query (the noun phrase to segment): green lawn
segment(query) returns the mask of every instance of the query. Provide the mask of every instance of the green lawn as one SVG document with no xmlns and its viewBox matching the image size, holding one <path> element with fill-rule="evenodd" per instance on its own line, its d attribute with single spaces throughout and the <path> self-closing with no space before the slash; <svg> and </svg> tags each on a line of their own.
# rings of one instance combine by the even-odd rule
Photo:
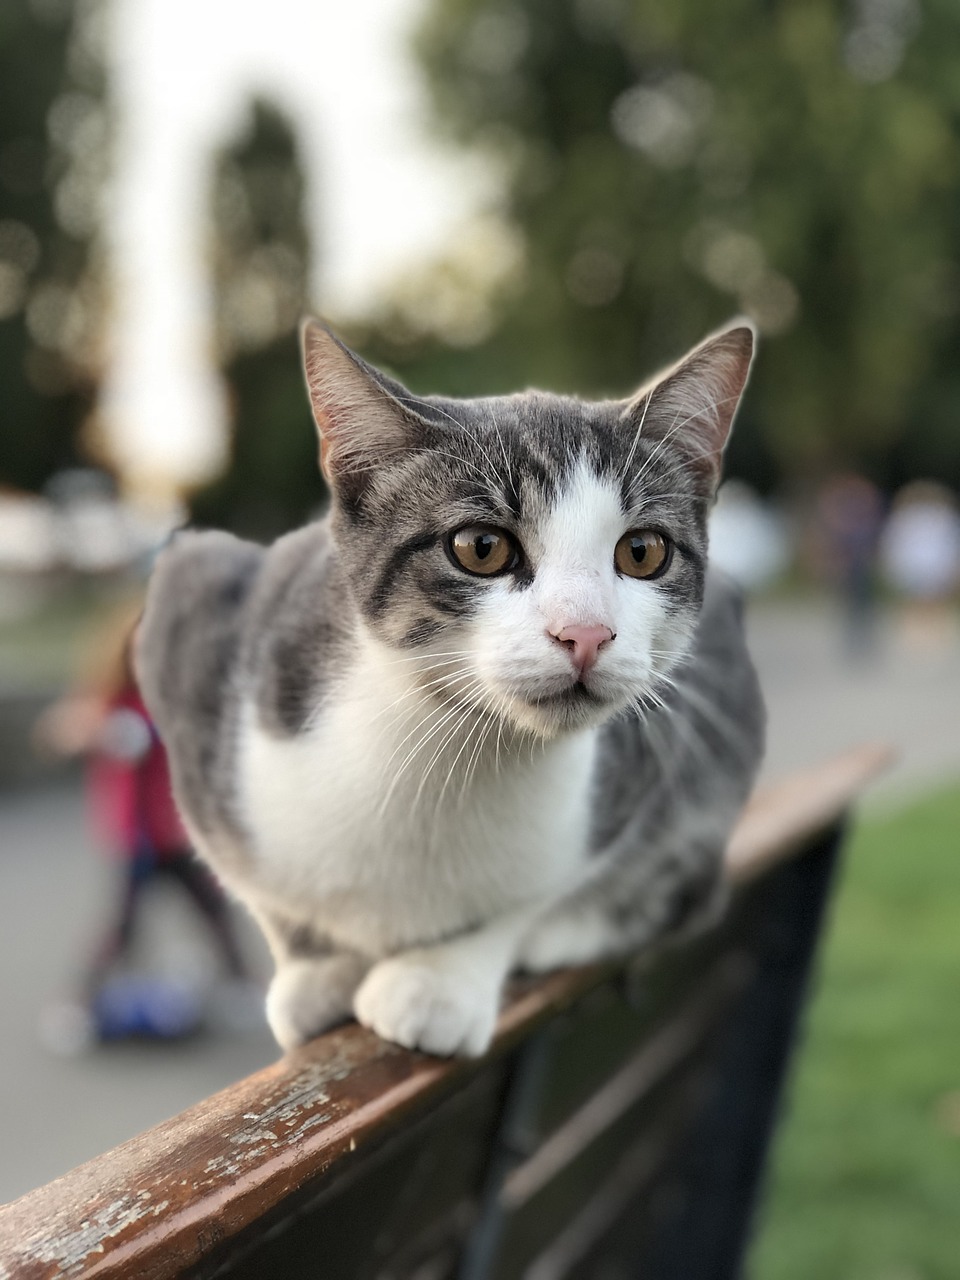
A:
<svg viewBox="0 0 960 1280">
<path fill-rule="evenodd" d="M 845 874 L 837 896 L 788 1111 L 776 1151 L 769 1192 L 752 1258 L 751 1280 L 957 1280 L 960 1275 L 960 786 L 935 794 L 889 818 L 863 822 L 848 849 Z"/>
</svg>

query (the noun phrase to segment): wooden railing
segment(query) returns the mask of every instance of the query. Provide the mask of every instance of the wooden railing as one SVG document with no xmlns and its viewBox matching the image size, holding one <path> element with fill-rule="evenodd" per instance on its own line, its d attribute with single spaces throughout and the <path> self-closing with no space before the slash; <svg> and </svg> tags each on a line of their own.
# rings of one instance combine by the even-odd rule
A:
<svg viewBox="0 0 960 1280">
<path fill-rule="evenodd" d="M 737 1275 L 845 815 L 860 789 L 889 760 L 886 748 L 866 747 L 757 793 L 736 829 L 727 857 L 736 892 L 725 920 L 708 935 L 655 955 L 513 983 L 491 1052 L 479 1062 L 439 1060 L 388 1045 L 354 1023 L 329 1033 L 271 1066 L 9 1205 L 0 1207 L 0 1280 L 38 1280 L 49 1277 L 133 1277 L 154 1280 L 175 1276 L 347 1280 L 451 1277 L 544 1280 L 599 1274 L 600 1263 L 630 1258 L 630 1273 L 665 1280 L 719 1280 Z"/>
</svg>

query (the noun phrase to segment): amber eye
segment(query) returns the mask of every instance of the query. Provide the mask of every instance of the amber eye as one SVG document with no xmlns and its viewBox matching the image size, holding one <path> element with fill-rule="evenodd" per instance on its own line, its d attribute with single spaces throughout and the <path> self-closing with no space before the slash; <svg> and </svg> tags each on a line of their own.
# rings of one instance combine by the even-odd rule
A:
<svg viewBox="0 0 960 1280">
<path fill-rule="evenodd" d="M 512 537 L 503 530 L 488 526 L 475 525 L 462 528 L 451 535 L 448 542 L 450 555 L 458 566 L 472 574 L 490 576 L 506 571 L 515 566 L 519 558 L 516 545 Z"/>
<path fill-rule="evenodd" d="M 615 551 L 615 562 L 617 570 L 622 574 L 636 578 L 653 578 L 665 569 L 669 558 L 670 544 L 662 534 L 652 530 L 641 530 L 625 534 L 618 542 Z"/>
</svg>

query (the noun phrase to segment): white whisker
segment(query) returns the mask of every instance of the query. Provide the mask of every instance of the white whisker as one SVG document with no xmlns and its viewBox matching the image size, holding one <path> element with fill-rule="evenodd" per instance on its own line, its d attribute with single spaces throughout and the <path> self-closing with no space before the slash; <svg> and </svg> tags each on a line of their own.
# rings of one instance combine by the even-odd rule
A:
<svg viewBox="0 0 960 1280">
<path fill-rule="evenodd" d="M 420 780 L 411 808 L 415 809 L 418 804 L 431 772 L 447 747 L 455 738 L 461 728 L 471 716 L 482 714 L 474 705 L 467 705 L 466 709 L 458 708 L 462 713 L 445 735 L 430 760 Z"/>
<path fill-rule="evenodd" d="M 649 393 L 646 399 L 640 421 L 633 439 L 629 453 L 622 469 L 622 474 L 626 476 L 636 451 L 637 446 L 639 442 L 649 408 L 657 388 L 653 388 Z"/>
<path fill-rule="evenodd" d="M 419 739 L 395 773 L 391 780 L 380 808 L 381 817 L 405 770 L 424 745 L 431 741 L 443 724 L 460 711 L 462 706 L 458 703 L 444 713 L 439 721 L 429 730 L 427 734 Z M 394 749 L 384 766 L 385 772 L 408 740 L 421 729 L 441 708 L 433 708 L 411 729 Z M 476 680 L 461 693 L 466 697 L 482 688 L 482 681 Z"/>
</svg>

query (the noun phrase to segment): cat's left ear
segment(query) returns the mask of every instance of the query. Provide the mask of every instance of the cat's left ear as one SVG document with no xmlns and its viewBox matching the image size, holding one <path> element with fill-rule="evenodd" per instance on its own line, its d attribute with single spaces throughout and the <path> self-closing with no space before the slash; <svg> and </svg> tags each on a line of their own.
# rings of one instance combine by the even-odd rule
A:
<svg viewBox="0 0 960 1280">
<path fill-rule="evenodd" d="M 408 395 L 405 389 L 355 355 L 321 322 L 309 317 L 302 321 L 300 331 L 304 370 L 314 419 L 319 435 L 319 462 L 324 475 L 333 488 L 341 486 L 348 480 L 359 481 L 381 461 L 409 447 L 415 434 L 415 416 L 400 401 Z"/>
<path fill-rule="evenodd" d="M 748 320 L 740 319 L 706 339 L 652 385 L 644 388 L 627 406 L 622 416 L 645 436 L 663 441 L 663 448 L 674 446 L 685 453 L 713 493 L 719 481 L 723 453 L 751 367 L 756 339 L 754 325 Z"/>
</svg>

